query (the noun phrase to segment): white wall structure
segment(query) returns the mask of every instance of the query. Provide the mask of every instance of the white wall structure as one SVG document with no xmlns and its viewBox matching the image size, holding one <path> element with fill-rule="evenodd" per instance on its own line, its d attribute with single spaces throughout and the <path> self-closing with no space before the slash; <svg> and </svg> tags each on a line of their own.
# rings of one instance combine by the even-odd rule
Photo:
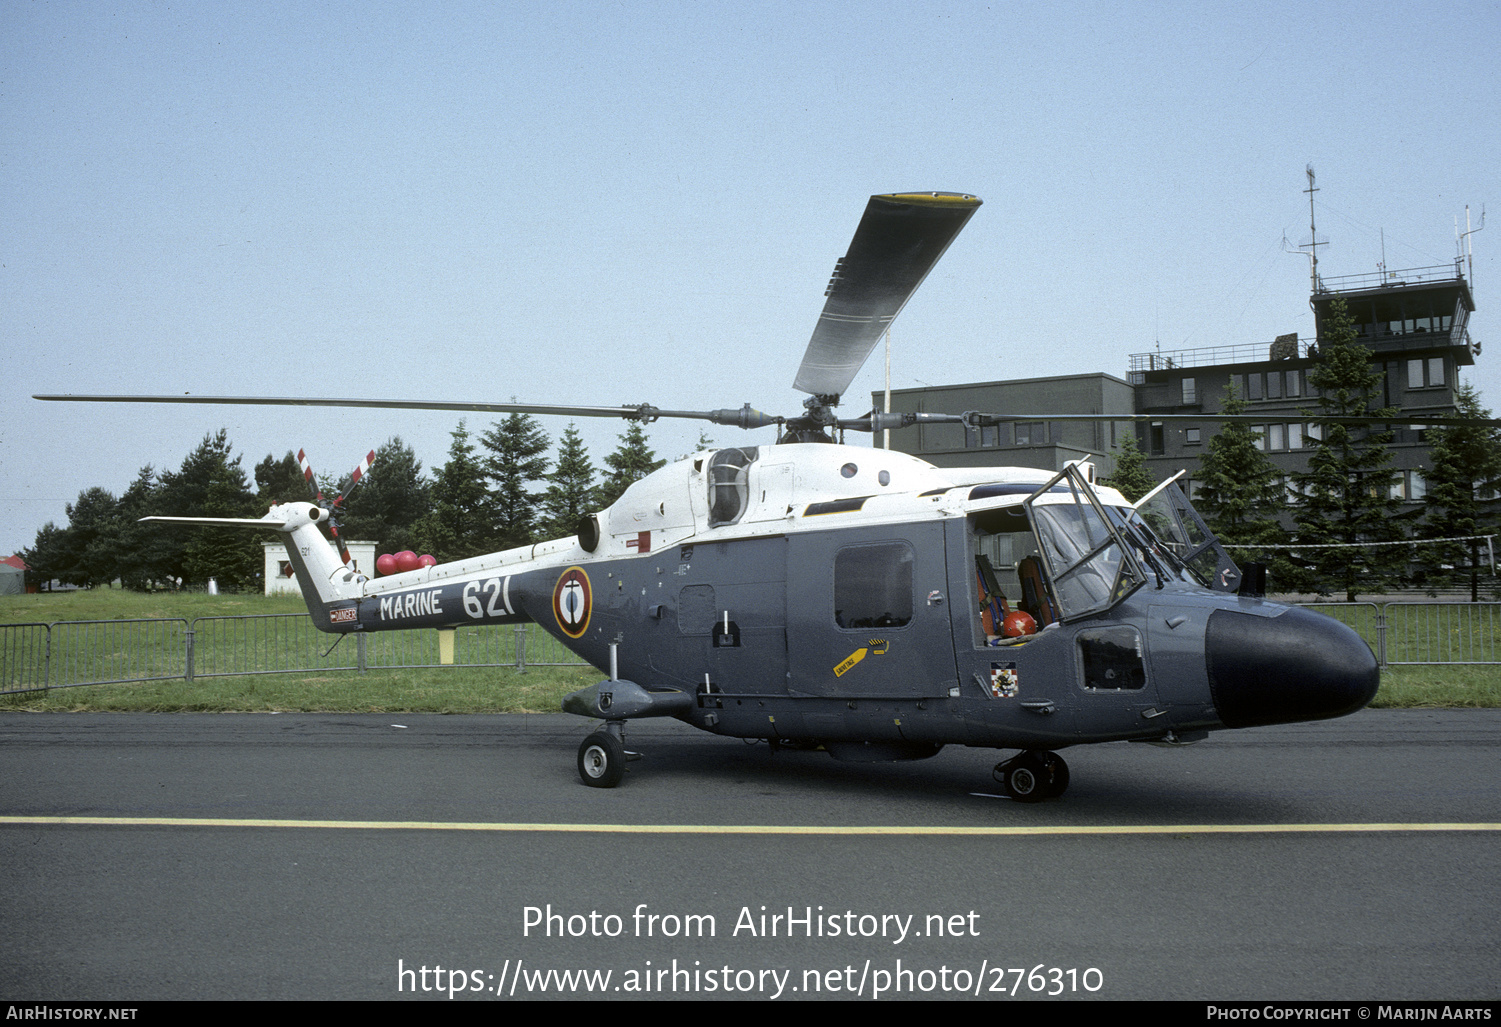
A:
<svg viewBox="0 0 1501 1027">
<path fill-rule="evenodd" d="M 282 593 L 301 594 L 295 577 L 291 573 L 291 566 L 284 542 L 263 542 L 264 556 L 263 578 L 266 595 Z M 376 558 L 376 543 L 372 541 L 351 541 L 346 543 L 352 563 L 358 572 L 373 577 Z M 334 543 L 328 540 L 329 547 L 336 550 Z"/>
</svg>

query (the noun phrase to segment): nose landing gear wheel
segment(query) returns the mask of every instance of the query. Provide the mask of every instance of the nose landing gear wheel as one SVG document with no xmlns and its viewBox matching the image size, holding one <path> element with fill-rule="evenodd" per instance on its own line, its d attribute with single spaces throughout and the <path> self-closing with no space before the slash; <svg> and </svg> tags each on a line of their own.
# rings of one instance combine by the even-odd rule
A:
<svg viewBox="0 0 1501 1027">
<path fill-rule="evenodd" d="M 586 737 L 580 746 L 577 759 L 579 775 L 585 785 L 600 788 L 612 788 L 618 785 L 624 775 L 627 758 L 623 743 L 613 735 L 605 731 L 598 731 Z"/>
<path fill-rule="evenodd" d="M 1029 750 L 997 765 L 992 774 L 1007 795 L 1020 802 L 1032 803 L 1059 796 L 1066 790 L 1069 782 L 1069 773 L 1067 765 L 1061 756 L 1049 751 Z"/>
</svg>

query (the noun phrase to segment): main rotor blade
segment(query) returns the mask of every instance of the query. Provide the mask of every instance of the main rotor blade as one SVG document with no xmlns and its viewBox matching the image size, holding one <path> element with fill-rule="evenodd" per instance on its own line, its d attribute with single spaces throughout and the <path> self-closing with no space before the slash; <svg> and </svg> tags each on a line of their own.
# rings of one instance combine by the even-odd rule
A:
<svg viewBox="0 0 1501 1027">
<path fill-rule="evenodd" d="M 1204 423 L 1264 424 L 1289 420 L 1294 416 L 1285 412 L 1252 414 L 1162 414 L 1144 413 L 1074 414 L 1040 413 L 1000 414 L 977 411 L 959 413 L 917 412 L 875 412 L 856 419 L 840 419 L 837 423 L 842 429 L 862 431 L 896 430 L 918 424 L 963 424 L 973 428 L 1019 422 L 1065 421 L 1078 422 L 1165 422 L 1185 424 Z M 1361 426 L 1389 425 L 1428 427 L 1501 427 L 1501 419 L 1470 418 L 1409 412 L 1386 415 L 1360 415 L 1342 416 L 1300 412 L 1295 416 L 1299 422 Z"/>
<path fill-rule="evenodd" d="M 1193 423 L 1200 422 L 1259 424 L 1296 420 L 1323 424 L 1425 426 L 1480 426 L 1501 427 L 1501 419 L 1485 419 L 1425 414 L 1407 411 L 1384 415 L 1327 415 L 1317 412 L 1265 412 L 1257 414 L 1163 414 L 1143 413 L 1121 414 L 1003 414 L 977 413 L 975 424 L 984 425 L 1029 421 L 1086 421 L 1103 422 L 1112 421 Z M 966 415 L 954 415 L 961 419 Z"/>
<path fill-rule="evenodd" d="M 963 194 L 932 192 L 872 196 L 845 257 L 836 264 L 823 309 L 794 382 L 794 388 L 816 395 L 839 395 L 845 391 L 879 339 L 981 203 L 978 198 Z"/>
<path fill-rule="evenodd" d="M 33 395 L 34 399 L 48 401 L 276 406 L 320 406 L 354 408 L 401 409 L 598 417 L 616 417 L 649 423 L 661 417 L 707 420 L 713 423 L 748 428 L 759 428 L 781 423 L 786 419 L 777 415 L 768 415 L 753 409 L 747 404 L 741 408 L 709 411 L 687 411 L 665 410 L 647 404 L 614 407 L 449 401 L 421 401 L 378 399 L 277 397 L 239 397 L 183 395 L 177 396 L 61 395 Z"/>
</svg>

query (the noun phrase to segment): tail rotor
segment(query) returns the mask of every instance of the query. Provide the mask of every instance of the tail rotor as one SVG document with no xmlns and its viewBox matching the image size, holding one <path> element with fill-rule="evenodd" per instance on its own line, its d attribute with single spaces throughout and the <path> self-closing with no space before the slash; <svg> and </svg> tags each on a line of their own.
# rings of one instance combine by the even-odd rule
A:
<svg viewBox="0 0 1501 1027">
<path fill-rule="evenodd" d="M 371 450 L 351 474 L 349 483 L 339 495 L 330 501 L 325 499 L 304 450 L 299 450 L 297 456 L 298 462 L 313 498 L 314 503 L 327 512 L 329 529 L 344 564 L 348 566 L 351 558 L 340 532 L 341 522 L 339 518 L 340 508 L 350 494 L 368 472 L 375 458 L 375 451 Z"/>
</svg>

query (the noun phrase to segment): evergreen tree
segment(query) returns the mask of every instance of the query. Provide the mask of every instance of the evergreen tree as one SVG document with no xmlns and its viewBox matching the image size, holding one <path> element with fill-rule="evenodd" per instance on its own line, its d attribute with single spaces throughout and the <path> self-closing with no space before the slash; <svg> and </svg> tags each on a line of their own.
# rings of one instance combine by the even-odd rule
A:
<svg viewBox="0 0 1501 1027">
<path fill-rule="evenodd" d="M 1295 513 L 1299 544 L 1339 544 L 1343 547 L 1311 550 L 1310 570 L 1315 590 L 1324 595 L 1341 590 L 1352 603 L 1359 592 L 1381 592 L 1397 578 L 1406 555 L 1403 547 L 1368 545 L 1398 539 L 1399 531 L 1392 518 L 1401 503 L 1390 494 L 1394 477 L 1387 447 L 1392 437 L 1391 430 L 1323 422 L 1321 439 L 1310 460 L 1309 471 L 1295 475 L 1302 499 Z M 1370 409 L 1381 386 L 1382 374 L 1372 368 L 1369 351 L 1357 342 L 1353 324 L 1343 299 L 1336 298 L 1330 303 L 1322 329 L 1316 366 L 1309 372 L 1309 381 L 1320 396 L 1320 412 L 1327 416 L 1379 416 L 1393 413 L 1387 409 Z"/>
<path fill-rule="evenodd" d="M 420 552 L 415 531 L 416 524 L 433 511 L 432 487 L 413 451 L 399 436 L 394 436 L 377 449 L 373 465 L 343 504 L 341 536 L 348 540 L 368 540 L 377 542 L 377 553 L 393 553 L 409 549 Z M 340 492 L 349 484 L 347 476 L 340 482 Z"/>
<path fill-rule="evenodd" d="M 696 443 L 693 449 L 690 453 L 683 454 L 678 457 L 679 460 L 686 459 L 694 453 L 713 450 L 717 448 L 714 440 L 708 436 L 706 431 L 701 429 Z"/>
<path fill-rule="evenodd" d="M 1144 455 L 1136 443 L 1134 433 L 1128 431 L 1122 438 L 1115 457 L 1116 462 L 1114 474 L 1100 482 L 1118 491 L 1133 503 L 1152 490 L 1157 483 L 1146 467 Z"/>
<path fill-rule="evenodd" d="M 1452 538 L 1493 533 L 1497 531 L 1498 509 L 1495 492 L 1501 487 L 1501 430 L 1488 425 L 1434 427 L 1429 429 L 1430 463 L 1423 535 L 1430 538 Z M 1481 542 L 1474 540 L 1422 547 L 1419 552 L 1428 572 L 1423 576 L 1431 588 L 1446 576 L 1439 568 L 1450 565 L 1468 582 L 1472 601 L 1478 601 Z M 1474 419 L 1491 419 L 1491 411 L 1481 408 L 1479 394 L 1470 383 L 1461 383 L 1455 390 L 1456 415 Z"/>
<path fill-rule="evenodd" d="M 59 546 L 56 575 L 62 582 L 87 587 L 108 584 L 116 577 L 116 560 L 114 543 L 118 527 L 118 502 L 112 494 L 100 487 L 92 487 L 81 492 L 76 503 L 68 504 L 65 508 L 69 518 L 69 526 Z"/>
<path fill-rule="evenodd" d="M 1248 425 L 1234 422 L 1223 425 L 1209 440 L 1201 461 L 1193 502 L 1208 525 L 1238 564 L 1253 560 L 1271 565 L 1273 579 L 1286 588 L 1298 580 L 1293 566 L 1286 556 L 1287 535 L 1277 517 L 1286 505 L 1286 491 L 1278 471 L 1258 445 L 1259 434 Z M 1231 386 L 1227 390 L 1220 412 L 1229 415 L 1243 414 L 1248 404 Z"/>
<path fill-rule="evenodd" d="M 270 505 L 298 501 L 311 501 L 313 496 L 305 480 L 296 456 L 290 450 L 279 460 L 269 453 L 254 469 L 254 476 L 257 486 L 257 498 L 264 509 L 269 509 Z"/>
<path fill-rule="evenodd" d="M 433 509 L 414 525 L 415 551 L 431 553 L 441 562 L 468 558 L 494 551 L 495 533 L 483 466 L 477 456 L 464 420 L 453 430 L 448 462 L 437 472 L 431 490 Z"/>
<path fill-rule="evenodd" d="M 599 509 L 605 509 L 619 499 L 629 486 L 665 464 L 665 460 L 658 460 L 648 444 L 648 439 L 643 427 L 639 422 L 632 421 L 620 436 L 618 448 L 603 459 L 609 469 L 599 489 Z"/>
<path fill-rule="evenodd" d="M 182 538 L 180 533 L 156 524 L 140 524 L 140 518 L 156 515 L 174 515 L 173 511 L 163 510 L 161 506 L 161 488 L 153 467 L 148 465 L 140 469 L 136 478 L 120 498 L 118 509 L 120 515 L 117 540 L 118 573 L 126 587 L 141 590 L 158 583 L 164 584 L 171 573 L 172 560 L 181 550 Z"/>
<path fill-rule="evenodd" d="M 170 516 L 259 517 L 258 501 L 250 489 L 239 456 L 233 456 L 225 429 L 208 434 L 177 471 L 162 474 L 157 506 Z M 253 588 L 263 565 L 262 538 L 240 528 L 187 528 L 180 549 L 174 547 L 167 571 L 200 586 L 213 576 L 223 588 Z"/>
<path fill-rule="evenodd" d="M 27 567 L 27 581 L 44 589 L 54 580 L 61 581 L 60 572 L 65 562 L 66 530 L 56 526 L 55 522 L 50 521 L 39 530 L 32 546 L 22 551 L 21 555 Z"/>
<path fill-rule="evenodd" d="M 549 462 L 544 455 L 551 444 L 547 434 L 530 414 L 513 413 L 505 421 L 496 423 L 481 438 L 491 455 L 486 462 L 486 474 L 495 483 L 492 491 L 493 513 L 499 549 L 506 549 L 537 541 L 537 504 L 541 494 L 528 491 L 528 485 L 546 477 Z"/>
<path fill-rule="evenodd" d="M 547 476 L 549 483 L 542 500 L 542 535 L 548 538 L 566 537 L 577 533 L 581 517 L 597 508 L 594 468 L 575 424 L 571 422 L 562 437 L 555 470 Z"/>
</svg>

